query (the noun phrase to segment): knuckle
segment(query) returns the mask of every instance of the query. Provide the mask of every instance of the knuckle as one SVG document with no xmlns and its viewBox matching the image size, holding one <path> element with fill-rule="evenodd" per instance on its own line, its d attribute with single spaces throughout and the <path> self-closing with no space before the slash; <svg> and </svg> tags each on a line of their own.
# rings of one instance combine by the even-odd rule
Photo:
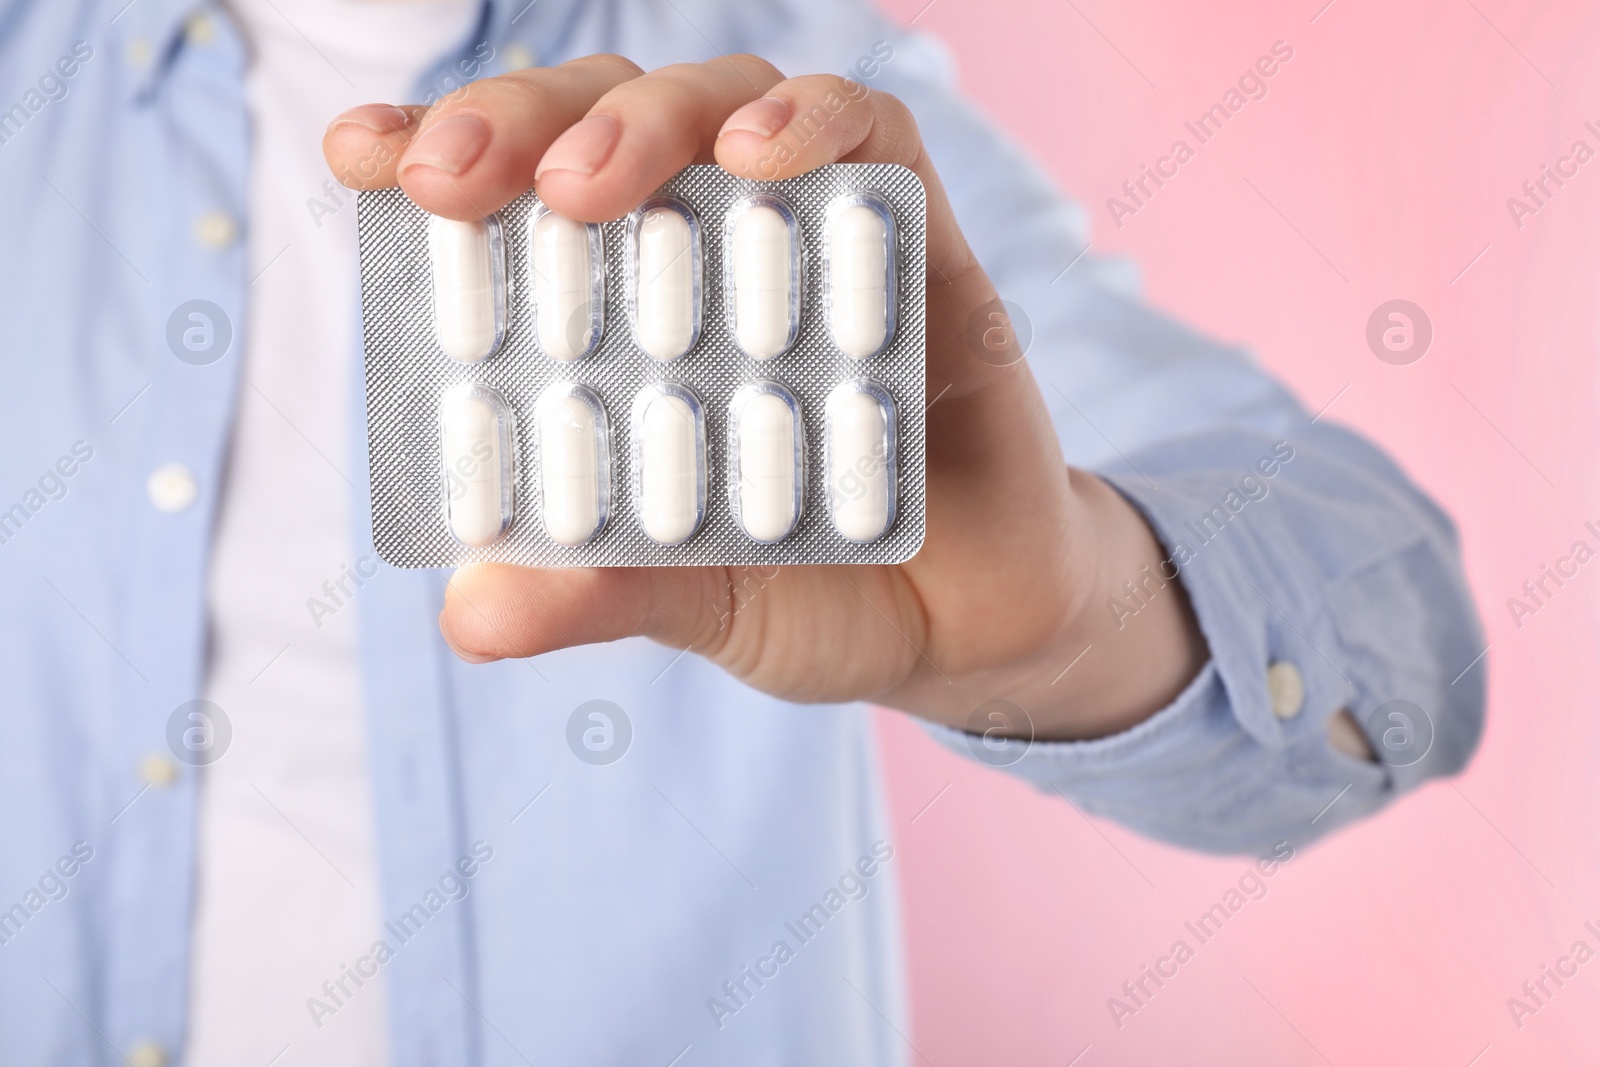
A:
<svg viewBox="0 0 1600 1067">
<path fill-rule="evenodd" d="M 861 84 L 841 75 L 833 74 L 826 74 L 821 76 L 821 86 L 827 91 L 847 96 L 861 96 L 867 88 Z"/>
<path fill-rule="evenodd" d="M 710 68 L 710 63 L 680 62 L 662 66 L 650 72 L 649 76 L 653 79 L 676 81 L 703 82 L 706 71 Z"/>
<path fill-rule="evenodd" d="M 769 61 L 760 56 L 748 53 L 738 53 L 725 57 L 726 61 L 733 64 L 742 73 L 747 75 L 752 74 L 761 76 L 773 81 L 781 81 L 784 77 L 782 71 Z"/>
<path fill-rule="evenodd" d="M 883 118 L 907 129 L 914 131 L 918 128 L 915 118 L 909 107 L 896 95 L 880 90 L 870 90 L 875 106 L 882 114 Z"/>
<path fill-rule="evenodd" d="M 423 125 L 431 124 L 444 117 L 464 112 L 473 112 L 491 115 L 502 108 L 518 106 L 522 100 L 531 96 L 535 102 L 539 99 L 539 82 L 527 76 L 530 72 L 519 71 L 479 80 L 457 91 L 439 97 L 430 104 L 421 120 Z"/>
<path fill-rule="evenodd" d="M 793 81 L 799 100 L 823 102 L 841 99 L 848 101 L 858 101 L 866 98 L 870 91 L 864 84 L 836 74 L 818 74 Z"/>
<path fill-rule="evenodd" d="M 688 86 L 700 94 L 706 90 L 732 84 L 743 90 L 754 84 L 774 84 L 783 77 L 771 63 L 754 55 L 736 54 L 716 58 L 702 62 L 684 62 L 665 65 L 651 72 L 648 77 L 653 81 Z"/>
<path fill-rule="evenodd" d="M 606 95 L 603 106 L 607 110 L 624 113 L 634 121 L 644 120 L 641 125 L 657 126 L 671 136 L 681 132 L 685 121 L 691 118 L 703 104 L 705 97 L 703 76 L 690 76 L 683 72 L 693 64 L 679 64 L 678 69 L 664 68 L 652 72 L 637 80 L 619 85 Z"/>
<path fill-rule="evenodd" d="M 913 166 L 922 158 L 923 150 L 919 129 L 910 111 L 903 102 L 888 94 L 878 94 L 876 98 L 877 108 L 873 123 L 874 154 L 885 161 Z"/>
<path fill-rule="evenodd" d="M 594 67 L 604 72 L 612 74 L 622 79 L 631 79 L 641 76 L 644 72 L 640 66 L 627 57 L 613 53 L 597 53 L 569 61 L 569 65 L 589 67 Z"/>
<path fill-rule="evenodd" d="M 492 98 L 487 104 L 488 107 L 502 106 L 533 116 L 547 116 L 558 114 L 563 95 L 547 79 L 531 78 L 514 78 L 506 81 L 501 88 L 498 100 Z"/>
</svg>

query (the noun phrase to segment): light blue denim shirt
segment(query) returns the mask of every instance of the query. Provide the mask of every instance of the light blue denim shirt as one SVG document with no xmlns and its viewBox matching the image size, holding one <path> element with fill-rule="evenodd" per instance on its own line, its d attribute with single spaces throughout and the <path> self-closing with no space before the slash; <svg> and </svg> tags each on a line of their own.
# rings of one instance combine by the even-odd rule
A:
<svg viewBox="0 0 1600 1067">
<path fill-rule="evenodd" d="M 197 242 L 195 221 L 209 212 L 244 220 L 249 140 L 242 40 L 220 11 L 209 34 L 184 34 L 185 18 L 211 5 L 173 0 L 13 0 L 0 18 L 0 688 L 0 1059 L 14 1064 L 110 1064 L 142 1042 L 182 1049 L 195 860 L 196 774 L 148 785 L 140 762 L 166 750 L 168 718 L 202 686 L 208 546 L 239 382 L 237 352 L 204 367 L 175 359 L 165 336 L 175 307 L 205 298 L 239 324 L 248 312 L 245 245 Z M 383 569 L 361 591 L 362 660 L 386 920 L 429 911 L 387 964 L 396 1064 L 892 1064 L 909 1060 L 893 846 L 870 717 L 861 707 L 794 707 L 750 691 L 694 657 L 639 640 L 482 667 L 456 661 L 435 628 L 447 574 Z M 955 93 L 940 49 L 843 0 L 541 0 L 486 4 L 474 33 L 444 54 L 416 93 L 421 100 L 527 53 L 548 64 L 595 51 L 620 51 L 646 67 L 743 50 L 765 55 L 789 73 L 852 72 L 912 107 L 966 233 L 1000 291 L 1032 320 L 1030 358 L 1071 463 L 1101 472 L 1142 509 L 1174 555 L 1213 656 L 1175 704 L 1120 737 L 981 753 L 1050 793 L 1161 839 L 1200 849 L 1256 851 L 1313 838 L 1466 761 L 1482 729 L 1484 646 L 1448 520 L 1372 445 L 1308 413 L 1249 361 L 1163 319 L 1126 294 L 1126 271 L 1085 255 L 1086 219 Z M 564 736 L 569 713 L 593 698 L 626 708 L 635 735 L 624 759 L 601 768 L 576 760 Z M 152 506 L 146 479 L 168 462 L 195 472 L 200 497 L 176 513 Z M 1361 763 L 1330 748 L 1325 724 L 1342 707 L 1352 711 L 1386 761 Z M 480 842 L 494 850 L 463 899 L 433 908 L 427 895 Z M 1280 686 L 1276 715 L 1269 666 L 1294 666 L 1305 699 Z M 362 485 L 351 559 L 369 554 Z M 358 417 L 347 469 L 364 469 L 364 430 Z M 966 754 L 968 735 L 933 731 Z M 1138 589 L 1108 612 L 1137 612 Z"/>
</svg>

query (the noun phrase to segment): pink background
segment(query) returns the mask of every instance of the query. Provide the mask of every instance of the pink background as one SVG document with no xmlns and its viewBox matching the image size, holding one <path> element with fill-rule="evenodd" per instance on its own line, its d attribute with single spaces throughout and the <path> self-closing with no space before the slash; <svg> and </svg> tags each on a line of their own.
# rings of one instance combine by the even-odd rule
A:
<svg viewBox="0 0 1600 1067">
<path fill-rule="evenodd" d="M 1596 358 L 1600 159 L 1591 162 L 1519 230 L 1505 202 L 1581 137 L 1600 151 L 1600 54 L 1600 11 L 1592 3 L 1449 0 L 1327 0 L 1093 0 L 1004 4 L 939 0 L 916 21 L 954 49 L 966 90 L 1092 211 L 1095 250 L 1136 257 L 1153 304 L 1258 354 L 1310 407 L 1376 437 L 1457 517 L 1490 638 L 1490 718 L 1484 745 L 1464 777 L 1423 788 L 1380 817 L 1301 853 L 1119 1031 L 1105 1002 L 1239 879 L 1247 861 L 1196 857 L 1142 839 L 933 747 L 907 719 L 883 715 L 907 901 L 916 1055 L 922 1064 L 1502 1065 L 1600 1063 L 1600 959 L 1591 961 L 1518 1029 L 1505 1002 L 1581 938 L 1600 951 L 1600 854 L 1600 723 L 1595 714 L 1599 559 L 1517 627 L 1505 602 L 1598 521 Z M 1296 51 L 1269 86 L 1119 231 L 1104 203 L 1280 39 Z M 1367 316 L 1393 297 L 1421 304 L 1435 327 L 1431 350 L 1410 367 L 1380 363 L 1364 343 Z M 926 0 L 884 0 L 902 22 L 916 16 Z"/>
</svg>

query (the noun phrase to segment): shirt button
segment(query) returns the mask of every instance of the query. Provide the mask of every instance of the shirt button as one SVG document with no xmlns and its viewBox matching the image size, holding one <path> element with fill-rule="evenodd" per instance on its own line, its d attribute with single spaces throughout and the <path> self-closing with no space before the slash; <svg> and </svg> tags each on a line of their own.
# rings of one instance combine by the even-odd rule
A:
<svg viewBox="0 0 1600 1067">
<path fill-rule="evenodd" d="M 146 487 L 149 499 L 156 508 L 166 513 L 178 513 L 188 508 L 198 496 L 199 487 L 194 475 L 185 465 L 170 462 L 157 468 L 149 476 Z"/>
<path fill-rule="evenodd" d="M 507 70 L 517 70 L 530 68 L 536 66 L 536 56 L 525 46 L 519 43 L 513 43 L 506 48 L 506 56 L 505 61 Z"/>
<path fill-rule="evenodd" d="M 162 754 L 149 754 L 141 760 L 138 767 L 138 777 L 148 785 L 159 788 L 164 788 L 173 784 L 179 776 L 179 768 L 174 760 Z"/>
<path fill-rule="evenodd" d="M 142 68 L 151 61 L 151 48 L 148 41 L 142 38 L 135 38 L 127 44 L 127 58 L 129 63 L 136 68 Z"/>
<path fill-rule="evenodd" d="M 210 17 L 202 12 L 191 17 L 185 24 L 185 36 L 188 43 L 198 46 L 203 46 L 210 43 L 214 36 L 214 25 Z"/>
<path fill-rule="evenodd" d="M 236 237 L 237 229 L 232 217 L 221 211 L 211 211 L 202 215 L 196 220 L 194 230 L 196 239 L 207 249 L 221 249 L 231 244 Z"/>
<path fill-rule="evenodd" d="M 126 1059 L 130 1067 L 165 1067 L 170 1062 L 166 1050 L 158 1044 L 153 1042 L 138 1042 L 129 1049 Z"/>
<path fill-rule="evenodd" d="M 1306 695 L 1303 675 L 1297 666 L 1287 661 L 1279 661 L 1270 665 L 1267 672 L 1267 684 L 1273 712 L 1278 718 L 1286 720 L 1296 717 L 1303 709 Z"/>
</svg>

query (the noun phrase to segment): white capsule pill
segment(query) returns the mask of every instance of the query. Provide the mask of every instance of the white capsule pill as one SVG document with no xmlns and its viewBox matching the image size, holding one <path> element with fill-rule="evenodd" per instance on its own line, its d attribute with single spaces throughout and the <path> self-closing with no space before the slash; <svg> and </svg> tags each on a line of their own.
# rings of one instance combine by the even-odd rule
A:
<svg viewBox="0 0 1600 1067">
<path fill-rule="evenodd" d="M 512 458 L 514 454 L 512 421 L 509 409 L 499 395 L 486 387 L 469 384 L 450 390 L 442 400 L 439 414 L 446 493 L 446 516 L 451 535 L 468 547 L 482 547 L 498 539 L 511 523 L 513 502 Z"/>
<path fill-rule="evenodd" d="M 894 305 L 894 280 L 892 215 L 878 200 L 853 195 L 831 206 L 826 223 L 827 289 L 827 320 L 832 339 L 844 355 L 858 360 L 877 355 L 885 347 L 892 328 Z"/>
<path fill-rule="evenodd" d="M 867 543 L 885 534 L 894 516 L 895 425 L 893 404 L 886 392 L 873 383 L 858 380 L 842 384 L 831 393 L 825 405 L 827 489 L 828 502 L 835 528 L 846 540 Z"/>
<path fill-rule="evenodd" d="M 746 533 L 757 542 L 776 542 L 792 531 L 799 518 L 804 483 L 803 430 L 797 402 L 787 390 L 774 383 L 755 383 L 736 394 L 730 412 L 730 491 L 735 517 Z"/>
<path fill-rule="evenodd" d="M 539 347 L 552 359 L 568 363 L 588 356 L 598 343 L 602 326 L 604 255 L 600 226 L 582 223 L 543 208 L 534 215 L 529 228 L 529 248 L 536 316 L 536 330 Z"/>
<path fill-rule="evenodd" d="M 655 385 L 642 390 L 635 404 L 633 425 L 635 450 L 637 509 L 641 526 L 652 541 L 673 546 L 687 540 L 701 524 L 705 511 L 706 458 L 703 410 L 693 393 L 680 385 Z"/>
<path fill-rule="evenodd" d="M 504 250 L 497 219 L 493 217 L 472 221 L 462 221 L 433 216 L 429 222 L 429 250 L 432 272 L 435 334 L 444 354 L 461 363 L 476 363 L 497 350 L 505 333 Z"/>
<path fill-rule="evenodd" d="M 562 545 L 576 546 L 591 540 L 603 527 L 607 514 L 609 491 L 609 452 L 606 415 L 595 393 L 580 385 L 556 384 L 546 390 L 537 404 L 541 497 L 544 527 L 551 539 Z"/>
<path fill-rule="evenodd" d="M 640 349 L 656 360 L 669 361 L 683 356 L 693 345 L 700 331 L 702 262 L 698 224 L 687 205 L 663 198 L 646 202 L 631 220 L 634 258 L 634 337 Z"/>
<path fill-rule="evenodd" d="M 737 214 L 728 234 L 728 259 L 731 264 L 731 326 L 737 346 L 748 356 L 762 361 L 785 352 L 794 342 L 799 327 L 799 233 L 792 211 L 773 197 L 756 198 Z"/>
</svg>

